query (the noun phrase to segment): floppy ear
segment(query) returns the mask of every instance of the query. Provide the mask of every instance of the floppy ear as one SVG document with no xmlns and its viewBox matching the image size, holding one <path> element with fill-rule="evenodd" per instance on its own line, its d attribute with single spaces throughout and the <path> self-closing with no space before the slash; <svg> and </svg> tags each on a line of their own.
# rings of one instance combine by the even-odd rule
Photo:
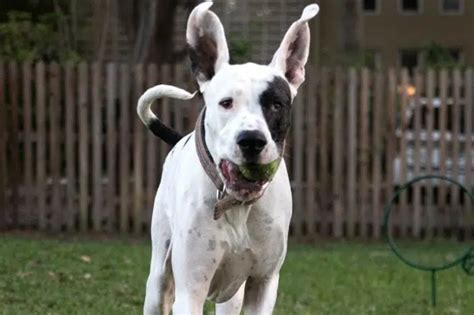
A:
<svg viewBox="0 0 474 315">
<path fill-rule="evenodd" d="M 194 8 L 189 17 L 187 25 L 186 37 L 190 55 L 192 71 L 199 85 L 202 93 L 210 79 L 225 65 L 229 63 L 229 53 L 224 31 L 223 27 L 219 19 L 213 12 L 209 10 L 213 3 L 211 2 L 203 2 Z"/>
<path fill-rule="evenodd" d="M 316 4 L 312 4 L 307 6 L 303 11 L 301 18 L 292 24 L 285 35 L 279 47 L 274 56 L 270 65 L 280 70 L 289 83 L 293 97 L 295 95 L 298 88 L 304 81 L 305 77 L 305 71 L 304 67 L 308 58 L 310 42 L 310 30 L 307 22 L 319 13 L 319 6 Z"/>
</svg>

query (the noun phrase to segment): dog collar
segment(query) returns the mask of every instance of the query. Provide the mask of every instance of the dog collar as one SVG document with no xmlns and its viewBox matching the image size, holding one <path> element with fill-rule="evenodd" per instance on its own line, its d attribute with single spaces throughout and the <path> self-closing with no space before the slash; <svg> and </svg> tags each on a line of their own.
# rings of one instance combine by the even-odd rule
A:
<svg viewBox="0 0 474 315">
<path fill-rule="evenodd" d="M 214 219 L 217 220 L 223 215 L 226 210 L 238 205 L 250 205 L 260 198 L 259 197 L 245 202 L 237 200 L 237 199 L 227 194 L 225 185 L 219 174 L 215 163 L 211 155 L 205 142 L 205 128 L 204 124 L 205 112 L 205 108 L 204 106 L 197 120 L 195 130 L 195 143 L 198 156 L 202 166 L 208 176 L 216 187 L 217 188 L 216 201 L 214 208 Z"/>
</svg>

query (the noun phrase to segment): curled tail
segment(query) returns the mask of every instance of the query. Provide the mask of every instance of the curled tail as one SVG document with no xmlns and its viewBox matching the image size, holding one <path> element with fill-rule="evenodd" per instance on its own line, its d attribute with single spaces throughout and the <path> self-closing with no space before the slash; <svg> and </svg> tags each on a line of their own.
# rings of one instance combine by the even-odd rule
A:
<svg viewBox="0 0 474 315">
<path fill-rule="evenodd" d="M 152 112 L 150 107 L 154 101 L 162 97 L 169 97 L 177 99 L 188 100 L 194 97 L 195 93 L 192 94 L 182 89 L 168 85 L 157 85 L 145 91 L 138 101 L 137 111 L 138 115 L 147 128 L 151 130 L 153 134 L 173 146 L 182 138 L 181 134 L 175 130 L 167 126 Z"/>
</svg>

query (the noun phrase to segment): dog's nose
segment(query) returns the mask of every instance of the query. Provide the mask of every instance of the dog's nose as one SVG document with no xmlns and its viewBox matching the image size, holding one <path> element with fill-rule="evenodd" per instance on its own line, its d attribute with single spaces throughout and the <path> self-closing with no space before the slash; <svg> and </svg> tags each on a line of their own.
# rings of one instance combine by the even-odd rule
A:
<svg viewBox="0 0 474 315">
<path fill-rule="evenodd" d="M 237 137 L 237 142 L 245 158 L 251 160 L 255 159 L 265 147 L 267 143 L 266 137 L 261 131 L 257 130 L 247 130 L 241 132 Z"/>
</svg>

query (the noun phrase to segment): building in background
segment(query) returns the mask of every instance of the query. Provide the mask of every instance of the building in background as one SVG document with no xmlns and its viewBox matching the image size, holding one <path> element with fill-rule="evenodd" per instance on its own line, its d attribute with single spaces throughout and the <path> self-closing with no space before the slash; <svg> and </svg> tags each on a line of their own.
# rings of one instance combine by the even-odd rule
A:
<svg viewBox="0 0 474 315">
<path fill-rule="evenodd" d="M 392 66 L 413 68 L 427 66 L 438 58 L 444 58 L 445 63 L 454 63 L 464 65 L 474 65 L 474 38 L 472 34 L 474 27 L 474 1 L 468 0 L 343 0 L 339 1 L 327 0 L 320 0 L 321 12 L 317 24 L 313 26 L 313 40 L 319 44 L 317 51 L 320 63 L 327 64 L 354 63 L 363 63 L 372 67 L 388 67 Z M 347 41 L 355 41 L 357 48 L 353 51 L 346 51 Z M 348 13 L 348 9 L 354 11 Z"/>
</svg>

